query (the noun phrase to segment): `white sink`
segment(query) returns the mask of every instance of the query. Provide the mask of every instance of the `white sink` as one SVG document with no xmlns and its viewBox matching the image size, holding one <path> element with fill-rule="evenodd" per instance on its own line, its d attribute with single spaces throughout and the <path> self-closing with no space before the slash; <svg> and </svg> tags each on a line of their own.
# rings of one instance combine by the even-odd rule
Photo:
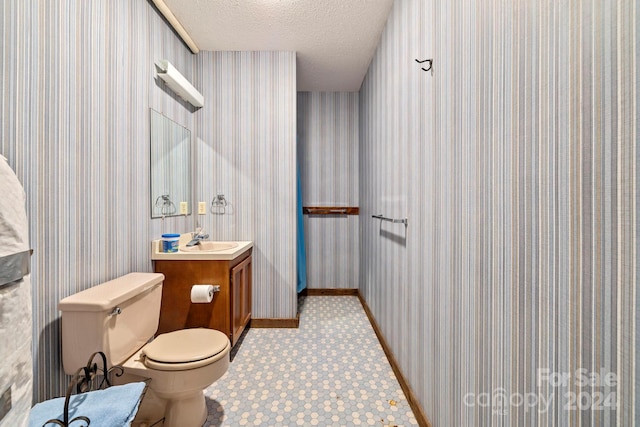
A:
<svg viewBox="0 0 640 427">
<path fill-rule="evenodd" d="M 170 253 L 162 252 L 162 240 L 153 240 L 152 245 L 151 260 L 232 260 L 253 247 L 253 242 L 249 241 L 202 241 L 197 245 L 188 248 L 186 244 L 190 241 L 192 237 L 191 233 L 186 233 L 181 235 L 179 242 L 178 251 Z"/>
<path fill-rule="evenodd" d="M 185 245 L 179 247 L 179 251 L 194 252 L 214 252 L 227 250 L 235 248 L 239 246 L 239 242 L 223 241 L 202 241 L 198 244 L 190 247 Z"/>
</svg>

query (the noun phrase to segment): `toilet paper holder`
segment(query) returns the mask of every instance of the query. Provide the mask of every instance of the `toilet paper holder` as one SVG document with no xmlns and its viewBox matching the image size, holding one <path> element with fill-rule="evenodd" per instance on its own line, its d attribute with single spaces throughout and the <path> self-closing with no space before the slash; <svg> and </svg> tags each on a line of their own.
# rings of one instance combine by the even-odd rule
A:
<svg viewBox="0 0 640 427">
<path fill-rule="evenodd" d="M 212 285 L 213 289 L 214 294 L 215 293 L 220 291 L 220 285 Z M 197 285 L 202 285 L 207 286 L 210 284 L 194 284 L 194 286 Z"/>
<path fill-rule="evenodd" d="M 207 303 L 211 303 L 214 298 L 216 293 L 220 291 L 220 286 L 211 284 L 194 284 L 191 288 L 190 296 L 190 300 L 192 304 Z"/>
</svg>

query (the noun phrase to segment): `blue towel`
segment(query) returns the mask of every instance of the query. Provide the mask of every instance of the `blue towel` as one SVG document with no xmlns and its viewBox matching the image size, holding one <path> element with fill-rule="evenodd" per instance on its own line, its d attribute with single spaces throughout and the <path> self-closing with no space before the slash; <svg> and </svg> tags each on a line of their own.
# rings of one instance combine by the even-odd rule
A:
<svg viewBox="0 0 640 427">
<path fill-rule="evenodd" d="M 85 416 L 89 418 L 91 427 L 120 427 L 129 426 L 137 412 L 141 396 L 145 388 L 145 382 L 137 382 L 119 386 L 113 386 L 106 389 L 89 392 L 72 396 L 69 405 L 69 420 L 79 416 Z M 30 410 L 28 427 L 42 427 L 47 420 L 54 419 L 63 420 L 65 398 L 57 398 L 37 404 Z M 84 421 L 78 421 L 71 424 L 71 427 L 87 425 Z M 54 423 L 47 423 L 46 427 L 55 427 Z"/>
</svg>

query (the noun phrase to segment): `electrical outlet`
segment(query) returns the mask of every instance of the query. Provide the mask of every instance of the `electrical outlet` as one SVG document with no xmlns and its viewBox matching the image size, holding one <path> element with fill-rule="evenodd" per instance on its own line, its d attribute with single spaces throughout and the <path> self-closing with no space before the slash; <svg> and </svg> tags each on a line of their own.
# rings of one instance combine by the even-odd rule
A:
<svg viewBox="0 0 640 427">
<path fill-rule="evenodd" d="M 180 214 L 183 215 L 187 215 L 188 213 L 188 202 L 184 201 L 180 202 Z"/>
<path fill-rule="evenodd" d="M 199 202 L 198 203 L 198 214 L 201 215 L 205 215 L 207 210 L 206 202 L 201 201 Z"/>
</svg>

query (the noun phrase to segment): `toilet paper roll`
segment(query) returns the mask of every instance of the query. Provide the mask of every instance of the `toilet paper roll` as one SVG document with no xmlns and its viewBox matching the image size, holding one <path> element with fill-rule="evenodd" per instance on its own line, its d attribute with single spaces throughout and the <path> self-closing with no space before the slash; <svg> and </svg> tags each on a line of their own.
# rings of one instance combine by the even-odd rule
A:
<svg viewBox="0 0 640 427">
<path fill-rule="evenodd" d="M 213 300 L 214 288 L 212 285 L 193 285 L 191 289 L 191 303 L 209 303 Z"/>
</svg>

